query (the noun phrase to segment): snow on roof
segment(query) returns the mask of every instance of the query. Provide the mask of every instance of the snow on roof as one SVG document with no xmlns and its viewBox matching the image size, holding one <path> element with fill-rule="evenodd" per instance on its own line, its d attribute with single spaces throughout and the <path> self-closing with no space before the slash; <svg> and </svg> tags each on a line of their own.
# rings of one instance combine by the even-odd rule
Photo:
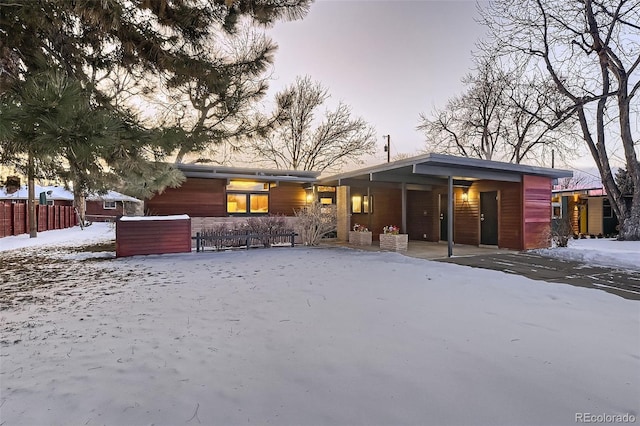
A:
<svg viewBox="0 0 640 426">
<path fill-rule="evenodd" d="M 73 201 L 74 197 L 73 192 L 60 186 L 45 186 L 35 185 L 35 195 L 37 199 L 41 193 L 45 192 L 48 200 L 56 200 Z M 87 197 L 87 201 L 120 201 L 142 203 L 142 201 L 136 198 L 125 195 L 118 192 L 109 190 L 105 195 L 94 194 Z M 28 186 L 24 185 L 17 191 L 11 194 L 7 194 L 6 188 L 0 188 L 0 199 L 19 200 L 28 200 Z"/>
<path fill-rule="evenodd" d="M 118 220 L 123 221 L 150 221 L 173 220 L 185 220 L 190 218 L 187 214 L 181 214 L 183 215 L 178 215 L 156 216 L 123 216 Z"/>
<path fill-rule="evenodd" d="M 45 186 L 35 185 L 35 195 L 37 199 L 42 192 L 46 192 L 47 199 L 54 200 L 60 200 L 73 201 L 74 199 L 73 193 L 69 190 L 59 186 Z M 24 185 L 17 191 L 11 194 L 7 194 L 6 188 L 0 188 L 0 199 L 23 200 L 28 200 L 28 186 Z"/>
<path fill-rule="evenodd" d="M 96 194 L 88 196 L 86 200 L 93 201 L 120 201 L 129 202 L 142 203 L 142 201 L 138 199 L 115 191 L 110 190 L 105 194 Z"/>
</svg>

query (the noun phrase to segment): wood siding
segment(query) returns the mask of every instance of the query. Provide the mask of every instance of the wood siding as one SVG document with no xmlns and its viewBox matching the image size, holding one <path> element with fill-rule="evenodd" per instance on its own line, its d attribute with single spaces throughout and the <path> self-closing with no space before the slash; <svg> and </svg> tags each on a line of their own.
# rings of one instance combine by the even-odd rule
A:
<svg viewBox="0 0 640 426">
<path fill-rule="evenodd" d="M 302 185 L 298 184 L 287 184 L 281 183 L 280 185 L 271 188 L 269 194 L 269 213 L 276 215 L 294 216 L 294 211 L 302 209 L 306 204 L 306 192 Z"/>
<path fill-rule="evenodd" d="M 543 248 L 549 246 L 550 242 L 551 202 L 551 178 L 524 175 L 523 178 L 523 200 L 522 204 L 523 208 L 523 222 L 522 226 L 523 242 L 523 249 Z"/>
<path fill-rule="evenodd" d="M 603 197 L 588 197 L 587 214 L 587 230 L 588 234 L 596 236 L 603 233 Z"/>
<path fill-rule="evenodd" d="M 161 194 L 155 196 L 145 202 L 145 210 L 151 215 L 167 215 L 186 214 L 192 217 L 224 217 L 228 216 L 226 208 L 226 179 L 189 178 L 178 188 L 169 188 Z M 277 186 L 272 187 L 269 192 L 269 213 L 290 216 L 294 216 L 294 211 L 303 208 L 306 203 L 306 191 L 301 184 L 282 183 Z"/>
<path fill-rule="evenodd" d="M 438 241 L 439 237 L 439 218 L 437 212 L 437 198 L 433 191 L 415 191 L 411 190 L 407 192 L 407 231 L 410 240 Z"/>
<path fill-rule="evenodd" d="M 145 210 L 151 215 L 171 215 L 184 214 L 197 217 L 226 216 L 226 197 L 225 193 L 226 179 L 217 179 L 189 178 L 178 188 L 168 188 L 161 194 L 156 195 L 145 202 Z"/>
<path fill-rule="evenodd" d="M 400 226 L 402 221 L 402 213 L 401 209 L 402 197 L 402 193 L 400 189 L 383 188 L 371 188 L 369 193 L 373 198 L 373 214 L 355 213 L 351 214 L 351 227 L 357 223 L 366 226 L 373 234 L 373 240 L 379 240 L 379 233 L 383 233 L 383 227 L 391 225 Z M 367 196 L 367 188 L 359 188 L 351 187 L 350 196 Z M 350 206 L 351 200 L 348 201 Z"/>
<path fill-rule="evenodd" d="M 191 226 L 190 219 L 172 220 L 162 220 L 162 217 L 158 217 L 158 220 L 146 220 L 126 221 L 118 220 L 116 223 L 116 256 L 120 257 L 140 255 L 191 252 Z"/>
<path fill-rule="evenodd" d="M 114 220 L 115 218 L 124 214 L 124 209 L 123 202 L 117 200 L 115 203 L 116 209 L 104 209 L 104 202 L 101 200 L 95 200 L 93 201 L 86 201 L 86 208 L 85 215 L 88 220 L 99 222 L 106 221 Z"/>
</svg>

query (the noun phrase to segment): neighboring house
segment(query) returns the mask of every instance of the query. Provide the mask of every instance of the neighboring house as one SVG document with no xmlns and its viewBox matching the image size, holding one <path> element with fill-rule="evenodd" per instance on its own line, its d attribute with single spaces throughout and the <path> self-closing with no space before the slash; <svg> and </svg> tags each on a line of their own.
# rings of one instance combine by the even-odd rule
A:
<svg viewBox="0 0 640 426">
<path fill-rule="evenodd" d="M 192 231 L 197 232 L 204 228 L 223 222 L 231 222 L 242 220 L 238 218 L 272 215 L 294 216 L 296 210 L 303 208 L 309 200 L 320 172 L 282 170 L 185 164 L 175 164 L 187 178 L 179 188 L 169 188 L 145 201 L 145 212 L 150 215 L 169 215 L 188 214 L 192 219 Z"/>
<path fill-rule="evenodd" d="M 37 232 L 72 227 L 78 223 L 73 207 L 73 194 L 63 188 L 56 186 L 42 186 L 36 185 L 34 189 L 37 204 L 35 209 L 36 215 Z M 28 191 L 27 186 L 9 185 L 0 189 L 0 237 L 28 233 L 30 229 L 29 212 L 27 207 Z"/>
<path fill-rule="evenodd" d="M 555 223 L 562 220 L 568 220 L 575 235 L 609 236 L 617 234 L 619 222 L 610 203 L 603 188 L 585 188 L 583 189 L 561 189 L 552 191 L 552 200 L 553 210 L 552 217 Z"/>
<path fill-rule="evenodd" d="M 74 196 L 71 191 L 59 186 L 45 186 L 35 185 L 36 210 L 38 227 L 38 231 L 66 228 L 74 226 L 78 223 L 74 207 Z M 28 198 L 28 187 L 7 185 L 0 189 L 0 237 L 10 235 L 18 235 L 29 231 L 28 211 L 26 207 Z M 143 201 L 112 191 L 104 195 L 96 195 L 88 197 L 85 205 L 87 214 L 86 219 L 92 221 L 111 221 L 122 215 L 129 215 L 142 214 Z"/>
<path fill-rule="evenodd" d="M 121 216 L 139 216 L 143 215 L 143 201 L 136 198 L 125 195 L 115 191 L 110 190 L 105 194 L 91 195 L 86 198 L 86 207 L 85 216 L 87 220 L 99 222 L 112 221 Z"/>
<path fill-rule="evenodd" d="M 56 205 L 69 206 L 73 206 L 74 197 L 70 191 L 60 186 L 45 186 L 35 185 L 35 197 L 39 205 L 41 200 L 45 202 L 43 204 L 51 206 Z M 0 189 L 0 201 L 9 201 L 15 203 L 26 203 L 28 199 L 28 186 L 24 185 L 17 188 L 11 188 L 7 186 Z"/>
<path fill-rule="evenodd" d="M 375 240 L 385 226 L 392 225 L 400 226 L 402 233 L 407 233 L 410 240 L 448 241 L 450 256 L 453 244 L 486 245 L 520 250 L 533 248 L 548 247 L 551 229 L 551 190 L 554 179 L 573 176 L 571 171 L 436 154 L 426 154 L 393 162 L 319 179 L 319 185 L 336 187 L 338 214 L 338 239 L 346 240 L 350 229 L 356 223 L 368 227 L 373 233 Z"/>
</svg>

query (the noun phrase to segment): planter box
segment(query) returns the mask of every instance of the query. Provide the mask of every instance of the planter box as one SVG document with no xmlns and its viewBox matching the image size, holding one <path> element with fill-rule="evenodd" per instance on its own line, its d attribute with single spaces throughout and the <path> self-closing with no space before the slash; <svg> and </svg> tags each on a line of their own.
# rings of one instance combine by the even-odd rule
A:
<svg viewBox="0 0 640 426">
<path fill-rule="evenodd" d="M 364 246 L 372 244 L 372 232 L 368 232 L 350 231 L 349 234 L 349 244 L 360 245 Z"/>
<path fill-rule="evenodd" d="M 407 251 L 408 247 L 408 234 L 380 234 L 379 237 L 381 250 L 398 251 Z"/>
</svg>

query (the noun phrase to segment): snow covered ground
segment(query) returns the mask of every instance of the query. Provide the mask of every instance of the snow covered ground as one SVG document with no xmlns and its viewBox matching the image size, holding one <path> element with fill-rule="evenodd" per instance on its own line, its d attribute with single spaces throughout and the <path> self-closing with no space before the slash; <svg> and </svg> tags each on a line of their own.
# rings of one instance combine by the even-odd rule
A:
<svg viewBox="0 0 640 426">
<path fill-rule="evenodd" d="M 640 419 L 640 304 L 601 291 L 531 280 L 514 275 L 416 259 L 393 253 L 377 253 L 338 248 L 281 248 L 136 257 L 123 259 L 95 258 L 73 247 L 112 240 L 114 230 L 105 224 L 95 224 L 85 230 L 48 231 L 18 251 L 20 237 L 0 239 L 0 291 L 18 288 L 0 312 L 0 424 L 34 425 L 49 424 L 175 425 L 180 424 L 372 425 L 463 424 L 575 424 L 576 416 L 625 416 Z"/>
<path fill-rule="evenodd" d="M 568 247 L 564 248 L 559 248 L 535 250 L 542 255 L 561 258 L 567 260 L 573 260 L 587 264 L 625 268 L 640 270 L 640 241 L 617 241 L 614 239 L 574 239 L 569 241 Z"/>
</svg>

